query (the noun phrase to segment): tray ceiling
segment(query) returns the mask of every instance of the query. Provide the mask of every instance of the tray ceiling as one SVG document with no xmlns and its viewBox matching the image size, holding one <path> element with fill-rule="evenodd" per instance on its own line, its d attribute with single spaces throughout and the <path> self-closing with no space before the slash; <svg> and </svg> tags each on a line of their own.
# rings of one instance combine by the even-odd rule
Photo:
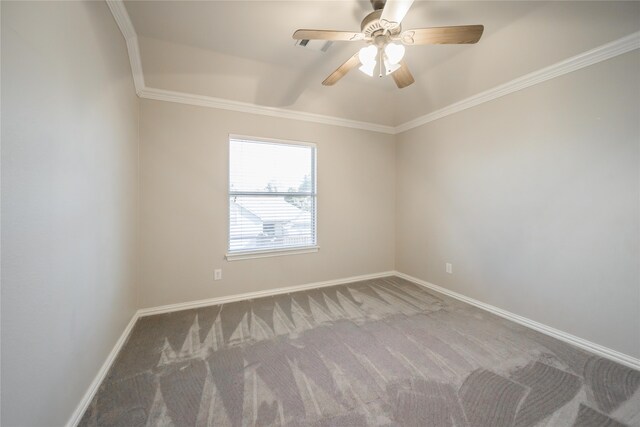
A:
<svg viewBox="0 0 640 427">
<path fill-rule="evenodd" d="M 368 77 L 355 69 L 334 87 L 323 87 L 320 82 L 362 45 L 358 43 L 335 43 L 324 53 L 295 46 L 290 34 L 299 28 L 358 30 L 361 19 L 372 10 L 369 1 L 127 1 L 125 5 L 138 36 L 146 86 L 256 104 L 394 126 L 439 109 L 482 91 L 640 30 L 640 2 L 504 2 L 462 1 L 442 2 L 416 1 L 402 24 L 404 28 L 475 24 L 485 24 L 485 33 L 477 45 L 419 46 L 407 48 L 406 57 L 417 83 L 402 90 L 397 89 L 390 78 Z"/>
</svg>

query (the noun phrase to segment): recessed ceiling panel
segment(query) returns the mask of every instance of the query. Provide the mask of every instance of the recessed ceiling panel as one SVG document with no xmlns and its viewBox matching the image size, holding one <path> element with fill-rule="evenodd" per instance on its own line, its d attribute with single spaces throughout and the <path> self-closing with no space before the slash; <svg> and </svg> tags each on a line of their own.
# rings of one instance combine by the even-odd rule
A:
<svg viewBox="0 0 640 427">
<path fill-rule="evenodd" d="M 439 2 L 415 1 L 403 22 L 403 29 L 459 25 L 483 24 L 486 28 L 478 44 L 462 45 L 408 46 L 404 57 L 415 79 L 415 84 L 399 90 L 391 78 L 368 77 L 355 68 L 333 86 L 322 86 L 320 82 L 363 46 L 364 42 L 334 42 L 326 51 L 300 48 L 290 36 L 299 28 L 359 31 L 361 19 L 373 10 L 370 1 L 127 1 L 126 6 L 140 40 L 144 74 L 148 86 L 259 104 L 385 124 L 399 124 L 572 56 L 640 30 L 640 2 L 528 2 L 524 1 L 508 2 Z"/>
</svg>

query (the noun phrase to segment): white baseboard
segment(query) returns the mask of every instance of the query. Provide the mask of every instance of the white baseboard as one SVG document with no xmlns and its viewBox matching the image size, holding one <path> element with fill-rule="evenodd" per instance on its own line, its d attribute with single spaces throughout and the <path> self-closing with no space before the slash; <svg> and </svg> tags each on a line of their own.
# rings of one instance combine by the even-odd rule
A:
<svg viewBox="0 0 640 427">
<path fill-rule="evenodd" d="M 126 342 L 138 318 L 138 312 L 136 311 L 103 364 L 78 405 L 66 425 L 66 427 L 73 427 L 77 426 L 93 398 L 116 358 L 119 352 Z"/>
<path fill-rule="evenodd" d="M 640 370 L 640 359 L 625 354 L 581 338 L 532 320 L 482 302 L 447 289 L 397 271 L 393 274 L 429 289 L 469 304 L 542 333 L 590 352 L 609 359 L 634 369 Z"/>
<path fill-rule="evenodd" d="M 213 298 L 181 303 L 167 305 L 149 308 L 145 308 L 138 310 L 139 317 L 190 309 L 232 302 L 241 300 L 252 299 L 269 296 L 301 291 L 311 289 L 338 285 L 360 281 L 384 277 L 393 276 L 396 271 L 387 271 L 378 273 L 356 276 L 306 284 L 287 287 L 277 288 L 266 290 Z"/>
</svg>

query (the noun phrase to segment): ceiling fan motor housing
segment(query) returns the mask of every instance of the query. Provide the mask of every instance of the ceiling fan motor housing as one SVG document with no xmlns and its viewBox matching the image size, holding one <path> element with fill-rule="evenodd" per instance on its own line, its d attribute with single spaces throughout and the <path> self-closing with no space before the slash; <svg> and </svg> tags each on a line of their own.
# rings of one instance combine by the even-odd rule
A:
<svg viewBox="0 0 640 427">
<path fill-rule="evenodd" d="M 366 39 L 372 39 L 384 32 L 384 28 L 380 24 L 380 18 L 382 14 L 382 9 L 379 9 L 372 12 L 366 16 L 363 20 L 361 24 L 361 32 L 364 33 Z M 390 36 L 395 36 L 401 32 L 401 26 L 391 29 L 386 33 Z"/>
</svg>

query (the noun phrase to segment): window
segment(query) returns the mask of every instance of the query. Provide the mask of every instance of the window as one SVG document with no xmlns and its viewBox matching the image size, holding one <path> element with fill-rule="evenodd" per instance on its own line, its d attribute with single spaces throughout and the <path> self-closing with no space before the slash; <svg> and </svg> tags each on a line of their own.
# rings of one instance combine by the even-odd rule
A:
<svg viewBox="0 0 640 427">
<path fill-rule="evenodd" d="M 229 239 L 227 259 L 242 258 L 248 255 L 265 256 L 292 252 L 317 250 L 316 230 L 316 149 L 314 144 L 273 141 L 264 139 L 241 137 L 231 135 L 229 141 Z"/>
</svg>

